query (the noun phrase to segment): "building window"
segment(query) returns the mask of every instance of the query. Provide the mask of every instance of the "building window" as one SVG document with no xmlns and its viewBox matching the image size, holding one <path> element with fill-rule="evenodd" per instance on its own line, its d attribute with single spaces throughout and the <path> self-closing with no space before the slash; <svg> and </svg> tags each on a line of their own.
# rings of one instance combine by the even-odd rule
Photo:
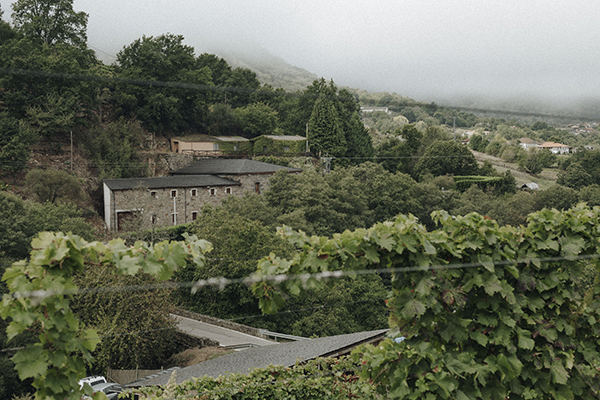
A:
<svg viewBox="0 0 600 400">
<path fill-rule="evenodd" d="M 239 151 L 240 149 L 239 144 L 235 144 L 233 148 L 235 152 L 236 151 Z"/>
<path fill-rule="evenodd" d="M 177 225 L 177 213 L 173 213 L 172 216 L 172 221 L 173 225 Z"/>
<path fill-rule="evenodd" d="M 216 189 L 214 188 L 210 188 L 209 191 L 210 196 L 215 196 L 216 194 Z"/>
<path fill-rule="evenodd" d="M 195 221 L 197 218 L 198 212 L 196 211 L 194 211 L 191 213 L 192 221 Z"/>
<path fill-rule="evenodd" d="M 152 198 L 156 198 L 158 197 L 157 192 L 158 191 L 152 191 L 151 190 L 150 195 Z"/>
<path fill-rule="evenodd" d="M 152 214 L 151 217 L 151 224 L 154 225 L 155 225 L 157 221 L 157 217 L 156 214 Z"/>
<path fill-rule="evenodd" d="M 177 197 L 177 190 L 171 190 L 171 198 L 173 198 Z"/>
<path fill-rule="evenodd" d="M 197 189 L 191 189 L 191 195 L 192 197 L 196 197 L 197 195 Z"/>
<path fill-rule="evenodd" d="M 260 182 L 255 182 L 255 193 L 260 194 Z"/>
<path fill-rule="evenodd" d="M 219 143 L 213 143 L 213 150 L 215 151 L 219 151 Z"/>
<path fill-rule="evenodd" d="M 225 192 L 228 195 L 232 194 L 232 188 L 230 187 L 226 187 Z"/>
<path fill-rule="evenodd" d="M 268 149 L 267 146 L 263 146 L 263 153 L 266 153 Z"/>
</svg>

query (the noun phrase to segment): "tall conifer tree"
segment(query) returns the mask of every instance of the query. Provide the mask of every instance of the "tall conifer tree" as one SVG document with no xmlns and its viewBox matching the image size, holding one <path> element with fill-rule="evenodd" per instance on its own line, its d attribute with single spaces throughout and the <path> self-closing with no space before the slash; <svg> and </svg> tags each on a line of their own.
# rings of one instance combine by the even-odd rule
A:
<svg viewBox="0 0 600 400">
<path fill-rule="evenodd" d="M 319 156 L 327 154 L 331 156 L 344 156 L 347 149 L 346 139 L 339 120 L 338 114 L 334 105 L 330 100 L 321 97 L 315 104 L 309 121 L 308 134 L 310 148 L 313 153 Z"/>
</svg>

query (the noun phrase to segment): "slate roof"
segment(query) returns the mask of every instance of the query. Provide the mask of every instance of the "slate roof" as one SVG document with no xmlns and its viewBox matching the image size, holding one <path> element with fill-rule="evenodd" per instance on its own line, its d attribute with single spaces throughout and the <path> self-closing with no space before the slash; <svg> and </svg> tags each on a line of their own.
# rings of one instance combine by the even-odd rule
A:
<svg viewBox="0 0 600 400">
<path fill-rule="evenodd" d="M 290 172 L 300 172 L 303 170 L 253 160 L 247 159 L 217 159 L 205 159 L 199 160 L 181 169 L 171 172 L 172 175 L 202 174 L 225 175 L 260 174 L 274 173 L 284 168 Z"/>
<path fill-rule="evenodd" d="M 195 187 L 218 186 L 238 186 L 242 183 L 212 175 L 183 175 L 179 176 L 159 177 L 136 178 L 118 179 L 113 179 L 103 180 L 110 190 L 130 190 L 140 186 L 150 189 L 172 188 Z"/>
<path fill-rule="evenodd" d="M 176 382 L 180 383 L 196 377 L 208 376 L 215 377 L 229 373 L 247 373 L 256 368 L 264 368 L 270 365 L 282 365 L 286 367 L 292 367 L 297 361 L 304 362 L 319 357 L 333 357 L 346 354 L 353 348 L 360 344 L 385 338 L 388 329 L 378 330 L 292 342 L 283 343 L 276 345 L 256 347 L 222 356 L 184 368 L 177 370 L 176 375 Z M 126 384 L 129 387 L 166 385 L 171 375 L 171 371 L 161 373 Z"/>
</svg>

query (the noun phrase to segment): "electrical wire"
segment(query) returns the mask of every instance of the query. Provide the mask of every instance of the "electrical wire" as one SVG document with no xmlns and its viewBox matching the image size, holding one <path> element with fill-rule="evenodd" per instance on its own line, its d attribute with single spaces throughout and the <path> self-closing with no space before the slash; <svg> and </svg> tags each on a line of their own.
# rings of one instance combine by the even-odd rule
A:
<svg viewBox="0 0 600 400">
<path fill-rule="evenodd" d="M 269 92 L 262 89 L 211 85 L 182 82 L 138 79 L 133 79 L 87 74 L 62 73 L 58 72 L 25 69 L 5 68 L 0 68 L 0 75 L 28 76 L 33 77 L 97 82 L 113 84 L 117 83 L 151 87 L 166 87 L 204 91 L 240 93 L 251 94 L 257 92 L 265 95 L 297 98 L 301 97 L 318 98 L 327 98 L 347 100 L 355 100 L 354 96 L 347 98 L 336 96 L 324 96 L 320 94 L 314 94 L 302 92 Z M 447 105 L 445 106 L 433 106 L 429 104 L 416 104 L 415 107 L 448 109 L 459 111 L 521 116 L 562 119 L 566 120 L 597 121 L 597 118 L 583 116 L 559 114 L 532 113 L 507 110 L 489 109 L 485 109 Z"/>
<path fill-rule="evenodd" d="M 117 292 L 127 292 L 168 289 L 190 289 L 192 294 L 196 293 L 199 289 L 207 287 L 216 287 L 221 290 L 228 286 L 238 284 L 250 285 L 261 282 L 270 282 L 276 285 L 287 281 L 298 280 L 305 282 L 310 279 L 323 280 L 379 274 L 414 272 L 421 271 L 433 271 L 449 269 L 478 268 L 488 265 L 503 266 L 520 264 L 591 260 L 600 258 L 600 254 L 552 257 L 542 258 L 527 258 L 512 260 L 491 261 L 484 263 L 479 262 L 431 265 L 425 266 L 416 266 L 389 268 L 379 268 L 347 271 L 341 270 L 291 275 L 284 274 L 259 277 L 255 275 L 242 278 L 227 278 L 223 276 L 187 282 L 171 282 L 143 285 L 109 286 L 56 291 L 52 290 L 40 290 L 21 292 L 15 292 L 10 296 L 15 299 L 30 298 L 41 300 L 49 296 L 84 294 L 93 294 Z"/>
</svg>

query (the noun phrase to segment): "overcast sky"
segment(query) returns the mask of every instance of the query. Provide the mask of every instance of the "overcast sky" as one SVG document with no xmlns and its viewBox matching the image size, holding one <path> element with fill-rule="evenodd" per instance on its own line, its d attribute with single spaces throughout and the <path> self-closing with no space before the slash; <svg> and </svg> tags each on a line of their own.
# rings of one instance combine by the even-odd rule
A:
<svg viewBox="0 0 600 400">
<path fill-rule="evenodd" d="M 220 46 L 259 46 L 290 63 L 343 85 L 375 91 L 389 91 L 426 101 L 434 101 L 458 94 L 478 93 L 504 96 L 529 95 L 544 97 L 597 96 L 600 92 L 600 1 L 594 0 L 382 0 L 374 1 L 336 0 L 75 0 L 75 10 L 89 13 L 88 43 L 104 60 L 114 60 L 102 52 L 113 54 L 142 35 L 151 36 L 165 33 L 182 34 L 197 53 L 210 52 Z M 7 21 L 10 15 L 10 0 L 0 0 Z"/>
</svg>

